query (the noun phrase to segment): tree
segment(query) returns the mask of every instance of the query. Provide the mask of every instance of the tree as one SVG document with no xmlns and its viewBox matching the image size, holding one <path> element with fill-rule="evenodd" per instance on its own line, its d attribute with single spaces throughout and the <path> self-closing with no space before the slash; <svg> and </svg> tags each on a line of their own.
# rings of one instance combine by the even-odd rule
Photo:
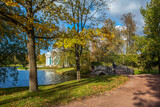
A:
<svg viewBox="0 0 160 107">
<path fill-rule="evenodd" d="M 160 48 L 159 50 L 160 44 L 160 1 L 158 0 L 151 0 L 150 3 L 147 3 L 146 9 L 141 8 L 141 13 L 143 16 L 145 24 L 144 28 L 144 32 L 145 36 L 140 38 L 141 42 L 139 42 L 139 44 L 141 55 L 141 60 L 146 68 L 150 69 L 154 66 L 158 66 L 159 70 L 159 74 L 160 72 Z"/>
<path fill-rule="evenodd" d="M 15 81 L 17 80 L 18 76 L 18 72 L 16 68 L 17 67 L 13 67 L 9 66 L 12 64 L 16 65 L 14 64 L 22 64 L 25 68 L 25 66 L 27 63 L 26 57 L 25 56 L 27 55 L 27 51 L 26 44 L 22 42 L 18 36 L 15 35 L 16 31 L 12 31 L 9 26 L 5 26 L 4 21 L 0 21 L 0 29 L 1 27 L 0 33 L 1 37 L 0 35 L 0 82 L 5 82 L 6 78 L 8 78 L 13 77 Z M 14 29 L 13 27 L 12 29 Z"/>
<path fill-rule="evenodd" d="M 91 57 L 94 62 L 96 61 L 97 62 L 105 62 L 107 61 L 108 63 L 110 55 L 112 55 L 122 53 L 124 44 L 124 41 L 122 37 L 123 37 L 123 29 L 121 30 L 117 29 L 115 25 L 115 22 L 113 21 L 109 18 L 104 21 L 102 29 L 107 32 L 109 33 L 110 31 L 111 35 L 115 35 L 113 37 L 113 39 L 109 39 L 107 38 L 103 40 L 99 38 L 94 38 L 94 41 L 92 42 Z"/>
<path fill-rule="evenodd" d="M 68 18 L 69 16 L 71 20 L 67 20 L 66 22 L 70 24 L 71 24 L 72 28 L 70 28 L 70 31 L 69 30 L 67 31 L 71 33 L 70 34 L 70 36 L 67 36 L 71 39 L 69 40 L 65 39 L 66 42 L 69 41 L 71 42 L 66 45 L 67 46 L 72 45 L 72 48 L 74 48 L 74 52 L 76 57 L 76 64 L 77 76 L 77 80 L 80 80 L 80 61 L 84 45 L 88 42 L 84 41 L 87 40 L 92 37 L 90 36 L 86 36 L 88 31 L 85 29 L 83 28 L 88 28 L 95 25 L 96 23 L 97 22 L 101 20 L 102 21 L 104 17 L 102 16 L 105 15 L 103 10 L 106 10 L 107 8 L 107 2 L 104 0 L 67 0 L 67 1 L 63 3 L 63 5 L 66 10 L 67 13 L 68 11 Z M 95 15 L 98 13 L 97 18 Z M 94 19 L 94 23 L 93 21 Z"/>
<path fill-rule="evenodd" d="M 114 38 L 110 41 L 105 41 L 105 45 L 109 47 L 107 47 L 109 51 L 109 52 L 114 53 L 122 53 L 124 45 L 124 40 L 123 39 L 124 33 L 122 33 L 126 30 L 125 29 L 124 27 L 120 29 L 118 28 L 116 28 L 115 21 L 113 21 L 109 18 L 110 19 L 105 20 L 103 28 L 107 29 L 108 31 L 112 32 L 113 35 L 114 33 Z"/>
<path fill-rule="evenodd" d="M 36 60 L 37 58 L 37 64 L 45 64 L 46 63 L 46 59 L 45 54 L 40 55 L 42 54 L 38 55 L 37 56 Z"/>
<path fill-rule="evenodd" d="M 131 48 L 134 43 L 134 41 L 133 37 L 135 36 L 136 26 L 136 22 L 134 20 L 135 15 L 134 15 L 131 13 L 126 13 L 128 14 L 123 14 L 122 18 L 121 19 L 125 25 L 126 27 L 126 34 L 127 38 L 126 42 L 127 40 L 126 47 L 126 53 L 130 53 L 129 50 L 130 52 L 129 48 L 130 46 Z"/>
<path fill-rule="evenodd" d="M 30 71 L 29 76 L 29 91 L 32 92 L 36 91 L 38 90 L 37 75 L 36 55 L 36 53 L 35 49 L 38 49 L 36 48 L 43 45 L 36 45 L 40 42 L 41 43 L 47 43 L 46 39 L 50 39 L 54 37 L 53 36 L 55 37 L 54 32 L 56 28 L 54 23 L 53 25 L 54 18 L 56 21 L 57 19 L 53 16 L 58 14 L 57 10 L 62 10 L 60 6 L 56 6 L 56 4 L 52 2 L 56 1 L 54 0 L 1 0 L 0 3 L 0 19 L 6 22 L 7 25 L 12 26 L 9 28 L 15 27 L 17 30 L 17 36 L 23 35 L 21 38 L 25 40 L 25 43 L 27 43 L 28 52 L 29 66 Z M 45 12 L 47 8 L 48 10 L 50 7 L 54 7 L 54 10 L 51 11 L 52 16 L 48 17 L 49 13 Z M 57 14 L 53 14 L 56 13 L 57 11 Z M 41 14 L 42 16 L 39 15 Z M 52 35 L 50 34 L 53 33 Z"/>
</svg>

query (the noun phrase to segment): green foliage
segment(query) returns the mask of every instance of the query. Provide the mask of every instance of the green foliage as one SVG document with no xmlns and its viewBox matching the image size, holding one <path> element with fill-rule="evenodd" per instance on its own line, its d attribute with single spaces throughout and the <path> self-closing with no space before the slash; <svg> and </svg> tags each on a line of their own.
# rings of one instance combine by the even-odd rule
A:
<svg viewBox="0 0 160 107">
<path fill-rule="evenodd" d="M 0 37 L 0 65 L 1 67 L 4 66 L 6 67 L 11 65 L 12 64 L 20 64 L 24 66 L 27 64 L 27 58 L 26 60 L 27 50 L 26 45 L 23 40 L 19 40 L 21 39 L 21 37 L 17 37 L 15 33 L 16 32 L 12 32 L 11 28 L 8 26 L 3 23 L 5 22 L 0 21 L 0 27 L 4 29 L 4 32 L 0 31 L 0 35 L 3 35 L 1 36 Z"/>
<path fill-rule="evenodd" d="M 100 62 L 91 62 L 91 65 L 96 66 L 102 65 L 102 63 Z"/>
<path fill-rule="evenodd" d="M 109 91 L 118 86 L 122 84 L 128 80 L 128 78 L 124 76 L 100 76 L 102 77 L 88 78 L 82 79 L 79 81 L 73 80 L 75 81 L 70 81 L 58 84 L 45 86 L 39 86 L 39 89 L 40 91 L 32 93 L 27 92 L 28 88 L 28 87 L 7 88 L 2 89 L 1 87 L 0 92 L 0 106 L 6 106 L 4 107 L 13 106 L 29 106 L 31 107 L 36 105 L 37 106 L 55 106 L 58 104 L 65 104 L 70 102 L 74 100 L 79 100 L 85 97 L 94 96 L 94 95 L 98 95 L 107 91 Z"/>
<path fill-rule="evenodd" d="M 108 54 L 109 55 L 105 56 L 102 62 L 105 62 L 108 66 L 108 64 L 111 65 L 112 65 L 113 61 L 114 62 L 118 65 L 123 65 L 128 66 L 139 67 L 140 66 L 138 58 L 140 56 L 137 54 L 110 54 L 112 53 Z"/>
<path fill-rule="evenodd" d="M 150 69 L 156 66 L 159 66 L 159 74 L 160 72 L 160 48 L 159 50 L 160 44 L 160 1 L 158 0 L 151 0 L 150 3 L 147 3 L 146 9 L 141 8 L 141 13 L 143 16 L 145 23 L 144 29 L 144 33 L 147 35 L 143 37 L 140 37 L 138 42 L 139 48 L 140 46 L 139 50 L 141 53 L 141 58 L 140 56 L 141 63 L 146 69 Z"/>
<path fill-rule="evenodd" d="M 126 54 L 128 55 L 121 54 L 120 56 L 120 60 L 118 60 L 118 63 L 122 65 L 130 66 L 137 67 L 139 66 L 139 60 L 138 59 L 139 55 L 135 54 Z"/>
</svg>

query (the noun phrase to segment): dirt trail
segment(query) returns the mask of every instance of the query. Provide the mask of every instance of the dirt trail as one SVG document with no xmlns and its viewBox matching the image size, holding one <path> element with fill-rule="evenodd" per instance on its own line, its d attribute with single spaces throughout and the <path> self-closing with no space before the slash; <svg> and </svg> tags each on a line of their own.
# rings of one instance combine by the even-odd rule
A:
<svg viewBox="0 0 160 107">
<path fill-rule="evenodd" d="M 96 96 L 96 97 L 83 100 L 80 102 L 76 102 L 76 101 L 66 105 L 60 107 L 160 107 L 160 75 L 157 75 L 145 74 L 143 75 L 136 75 L 130 76 L 131 79 L 126 84 L 115 90 L 114 91 L 105 93 L 105 95 L 100 96 Z"/>
</svg>

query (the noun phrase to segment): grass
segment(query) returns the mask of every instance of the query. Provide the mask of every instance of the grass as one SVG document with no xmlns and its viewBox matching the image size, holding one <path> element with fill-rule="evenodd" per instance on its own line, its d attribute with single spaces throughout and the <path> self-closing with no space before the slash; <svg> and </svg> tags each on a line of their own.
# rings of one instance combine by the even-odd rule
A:
<svg viewBox="0 0 160 107">
<path fill-rule="evenodd" d="M 55 67 L 37 67 L 37 69 L 55 69 Z M 24 68 L 26 67 L 18 67 L 19 70 L 22 70 L 29 69 L 29 67 Z"/>
<path fill-rule="evenodd" d="M 9 66 L 14 67 L 19 67 L 23 65 L 18 64 L 12 64 Z"/>
<path fill-rule="evenodd" d="M 68 75 L 76 77 L 77 74 L 75 73 L 77 73 L 75 68 L 71 67 L 68 67 L 64 68 L 59 68 L 55 70 L 56 73 L 62 75 Z M 80 69 L 81 76 L 82 78 L 86 78 L 90 77 L 91 72 L 87 66 L 81 66 L 81 71 Z"/>
<path fill-rule="evenodd" d="M 147 70 L 137 69 L 139 68 L 134 68 L 134 72 L 135 76 L 137 74 L 159 74 L 159 73 L 158 69 Z"/>
<path fill-rule="evenodd" d="M 64 74 L 68 75 L 73 74 L 75 74 L 76 70 L 75 68 L 71 67 L 67 67 L 65 68 L 60 68 L 56 69 L 56 73 L 59 74 L 63 75 Z"/>
<path fill-rule="evenodd" d="M 107 91 L 109 91 L 115 88 L 121 84 L 122 84 L 129 79 L 128 78 L 124 76 L 118 76 L 114 75 L 116 76 L 105 76 L 90 78 L 86 78 L 79 81 L 73 80 L 75 81 L 70 81 L 54 85 L 43 86 L 39 86 L 39 90 L 38 92 L 30 93 L 28 91 L 28 87 L 10 88 L 0 89 L 0 106 L 4 107 L 13 106 L 29 106 L 34 107 L 34 106 L 38 107 L 45 106 L 51 106 L 59 104 L 65 104 L 70 102 L 73 100 L 81 100 L 84 98 L 90 97 L 96 95 L 102 94 Z"/>
</svg>

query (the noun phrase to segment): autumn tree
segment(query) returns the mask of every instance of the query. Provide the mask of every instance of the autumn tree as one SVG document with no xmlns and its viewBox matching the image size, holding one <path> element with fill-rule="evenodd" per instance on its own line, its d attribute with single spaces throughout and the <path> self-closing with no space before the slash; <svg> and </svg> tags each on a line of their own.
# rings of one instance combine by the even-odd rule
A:
<svg viewBox="0 0 160 107">
<path fill-rule="evenodd" d="M 103 23 L 103 25 L 102 29 L 107 32 L 112 34 L 110 35 L 113 35 L 113 39 L 111 39 L 111 40 L 107 38 L 103 40 L 104 39 L 97 38 L 96 37 L 92 43 L 92 49 L 91 53 L 94 60 L 95 61 L 101 62 L 105 62 L 108 61 L 108 57 L 110 57 L 107 55 L 114 54 L 122 53 L 124 44 L 124 41 L 122 37 L 123 37 L 123 30 L 122 32 L 123 28 L 122 30 L 116 28 L 115 21 L 113 21 L 109 18 L 110 19 L 106 19 Z"/>
<path fill-rule="evenodd" d="M 42 54 L 38 55 L 37 56 L 36 60 L 37 58 L 37 64 L 45 64 L 46 63 L 46 59 L 45 54 L 40 55 Z"/>
<path fill-rule="evenodd" d="M 80 80 L 80 60 L 82 53 L 84 45 L 87 42 L 82 40 L 87 40 L 88 37 L 84 37 L 86 34 L 86 30 L 84 30 L 84 28 L 88 28 L 95 25 L 96 23 L 96 22 L 100 21 L 105 17 L 103 17 L 105 14 L 103 10 L 107 10 L 108 2 L 107 2 L 104 0 L 65 0 L 67 1 L 63 3 L 63 5 L 66 10 L 67 13 L 68 11 L 68 17 L 71 17 L 72 20 L 65 21 L 68 23 L 72 26 L 70 30 L 72 36 L 70 36 L 71 39 L 69 44 L 73 44 L 71 45 L 74 46 L 74 51 L 76 58 L 76 64 L 77 76 L 77 80 Z M 99 15 L 96 15 L 97 14 Z"/>
<path fill-rule="evenodd" d="M 140 37 L 139 40 L 142 40 L 139 43 L 140 50 L 141 54 L 141 61 L 144 65 L 144 67 L 150 69 L 155 66 L 158 66 L 159 70 L 159 74 L 160 72 L 160 1 L 158 0 L 151 0 L 149 4 L 148 2 L 146 8 L 147 9 L 141 8 L 141 13 L 143 16 L 145 24 L 144 28 L 144 32 L 145 36 L 144 37 Z"/>
<path fill-rule="evenodd" d="M 109 17 L 109 19 L 105 20 L 103 28 L 105 28 L 106 29 L 114 35 L 114 37 L 111 41 L 107 41 L 105 42 L 108 47 L 109 51 L 109 52 L 116 53 L 123 53 L 124 41 L 123 39 L 124 35 L 125 28 L 123 27 L 121 27 L 121 29 L 116 27 L 115 22 L 116 21 L 112 21 Z"/>
<path fill-rule="evenodd" d="M 53 38 L 53 35 L 58 33 L 54 32 L 56 28 L 54 23 L 52 22 L 56 22 L 58 19 L 54 17 L 59 15 L 58 10 L 64 10 L 59 6 L 55 6 L 57 5 L 53 2 L 56 0 L 1 0 L 0 3 L 0 19 L 6 22 L 5 24 L 10 26 L 11 29 L 13 27 L 17 29 L 17 36 L 22 36 L 21 38 L 25 40 L 25 42 L 27 45 L 28 50 L 29 68 L 30 69 L 29 76 L 29 91 L 31 92 L 36 91 L 38 90 L 37 75 L 36 55 L 36 53 L 35 49 L 37 50 L 38 46 L 40 48 L 42 48 L 42 45 L 37 45 L 40 43 L 43 44 L 43 45 L 49 43 L 45 40 Z M 45 11 L 51 7 L 54 7 L 50 14 L 47 12 Z M 59 11 L 59 12 L 63 12 L 61 11 Z"/>
<path fill-rule="evenodd" d="M 122 18 L 121 19 L 126 27 L 126 34 L 125 32 L 126 36 L 126 40 L 127 38 L 126 43 L 127 41 L 126 46 L 126 53 L 131 53 L 129 51 L 131 50 L 128 48 L 132 47 L 132 46 L 134 43 L 134 39 L 133 38 L 135 35 L 136 27 L 136 23 L 134 19 L 135 15 L 134 15 L 131 13 L 126 13 L 128 14 L 123 14 Z"/>
</svg>

